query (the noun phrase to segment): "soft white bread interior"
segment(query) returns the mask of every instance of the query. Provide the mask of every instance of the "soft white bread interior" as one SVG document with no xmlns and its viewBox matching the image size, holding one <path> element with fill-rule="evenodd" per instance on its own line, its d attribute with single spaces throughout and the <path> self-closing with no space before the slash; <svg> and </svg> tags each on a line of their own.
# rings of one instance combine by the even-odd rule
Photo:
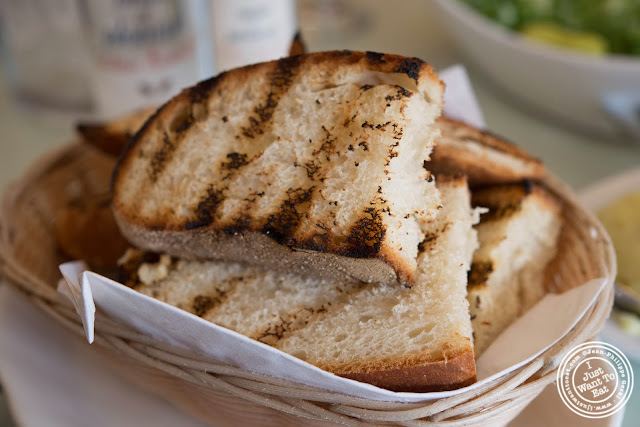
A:
<svg viewBox="0 0 640 427">
<path fill-rule="evenodd" d="M 480 356 L 499 334 L 517 318 L 529 309 L 545 295 L 544 271 L 547 264 L 555 255 L 557 240 L 562 222 L 560 203 L 542 187 L 529 183 L 482 188 L 473 192 L 472 205 L 488 208 L 488 212 L 482 214 L 480 223 L 476 226 L 480 246 L 474 254 L 472 267 L 469 273 L 468 296 L 473 329 L 476 357 Z"/>
<path fill-rule="evenodd" d="M 428 391 L 454 389 L 475 382 L 475 364 L 471 336 L 472 332 L 466 297 L 467 274 L 477 242 L 476 233 L 472 226 L 479 218 L 477 211 L 471 209 L 469 192 L 465 178 L 437 178 L 438 186 L 442 194 L 442 208 L 439 215 L 426 225 L 426 237 L 421 244 L 415 281 L 412 287 L 375 284 L 359 284 L 304 278 L 293 274 L 259 270 L 235 264 L 171 259 L 167 256 L 144 259 L 132 252 L 124 264 L 129 285 L 141 292 L 176 306 L 217 324 L 273 346 L 336 374 L 397 391 Z"/>
<path fill-rule="evenodd" d="M 195 257 L 246 263 L 276 270 L 333 279 L 385 283 L 413 283 L 418 246 L 424 235 L 423 226 L 434 217 L 441 200 L 422 163 L 428 159 L 438 133 L 434 122 L 441 112 L 443 87 L 432 68 L 419 59 L 373 53 L 343 51 L 306 54 L 232 70 L 184 91 L 158 110 L 131 141 L 113 176 L 113 209 L 123 234 L 137 247 L 182 257 Z"/>
<path fill-rule="evenodd" d="M 431 172 L 450 174 L 464 173 L 468 178 L 470 186 L 512 183 L 520 182 L 525 179 L 536 180 L 541 179 L 544 173 L 543 163 L 518 147 L 502 138 L 488 132 L 482 131 L 464 123 L 442 116 L 436 122 L 442 136 L 438 140 L 438 145 L 434 148 L 428 168 Z"/>
</svg>

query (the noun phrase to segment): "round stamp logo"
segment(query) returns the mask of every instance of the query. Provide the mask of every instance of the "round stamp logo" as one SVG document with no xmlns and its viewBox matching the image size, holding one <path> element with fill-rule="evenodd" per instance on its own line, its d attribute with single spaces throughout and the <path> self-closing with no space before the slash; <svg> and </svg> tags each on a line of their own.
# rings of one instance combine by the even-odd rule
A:
<svg viewBox="0 0 640 427">
<path fill-rule="evenodd" d="M 557 374 L 557 386 L 559 394 L 566 406 L 576 414 L 589 418 L 603 418 L 611 415 L 623 408 L 630 396 L 633 388 L 633 372 L 629 362 L 625 355 L 615 347 L 606 343 L 592 341 L 578 346 L 565 356 L 560 365 Z"/>
</svg>

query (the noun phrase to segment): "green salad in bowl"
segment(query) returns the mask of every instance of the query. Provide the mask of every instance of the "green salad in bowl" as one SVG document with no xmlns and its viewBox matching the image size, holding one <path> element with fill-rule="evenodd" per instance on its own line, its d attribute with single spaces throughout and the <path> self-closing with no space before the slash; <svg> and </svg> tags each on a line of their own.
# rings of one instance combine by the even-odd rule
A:
<svg viewBox="0 0 640 427">
<path fill-rule="evenodd" d="M 640 55 L 640 0 L 461 0 L 465 3 L 492 20 L 505 27 L 519 32 L 531 39 L 596 55 L 616 54 L 633 55 Z"/>
</svg>

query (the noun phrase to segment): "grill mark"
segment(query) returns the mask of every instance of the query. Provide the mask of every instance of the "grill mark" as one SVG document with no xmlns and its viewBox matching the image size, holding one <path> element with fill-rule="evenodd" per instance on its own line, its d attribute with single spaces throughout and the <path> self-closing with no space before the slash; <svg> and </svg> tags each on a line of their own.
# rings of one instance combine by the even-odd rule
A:
<svg viewBox="0 0 640 427">
<path fill-rule="evenodd" d="M 287 190 L 287 198 L 282 204 L 277 212 L 269 216 L 261 231 L 279 243 L 290 243 L 295 230 L 303 216 L 309 208 L 313 192 L 315 186 L 308 189 L 299 188 Z"/>
<path fill-rule="evenodd" d="M 244 165 L 248 164 L 247 155 L 242 153 L 232 152 L 227 154 L 226 158 L 229 159 L 225 162 L 222 162 L 221 167 L 224 169 L 237 169 Z"/>
<path fill-rule="evenodd" d="M 298 247 L 302 249 L 312 250 L 322 252 L 329 250 L 330 239 L 328 233 L 316 233 L 308 239 L 303 241 L 299 242 Z M 319 224 L 316 224 L 321 228 Z"/>
<path fill-rule="evenodd" d="M 418 248 L 418 253 L 422 253 L 429 248 L 433 247 L 433 246 L 437 240 L 439 233 L 438 232 L 434 232 L 432 233 L 428 233 L 426 234 L 424 239 L 419 243 Z"/>
<path fill-rule="evenodd" d="M 351 228 L 343 247 L 338 250 L 338 253 L 345 256 L 357 258 L 369 258 L 378 254 L 386 232 L 382 219 L 382 214 L 379 209 L 372 207 L 366 207 L 362 215 Z"/>
<path fill-rule="evenodd" d="M 364 54 L 369 61 L 369 63 L 374 64 L 383 64 L 387 62 L 384 58 L 384 54 L 382 53 L 368 51 Z"/>
<path fill-rule="evenodd" d="M 274 320 L 267 325 L 263 330 L 254 334 L 254 339 L 269 345 L 275 345 L 281 340 L 286 338 L 294 332 L 304 328 L 315 315 L 325 313 L 329 310 L 323 305 L 317 308 L 313 307 L 300 307 L 284 315 L 277 315 Z"/>
<path fill-rule="evenodd" d="M 233 222 L 233 224 L 224 227 L 222 231 L 225 234 L 229 236 L 234 236 L 251 229 L 250 227 L 251 221 L 248 217 L 242 216 Z"/>
<path fill-rule="evenodd" d="M 396 96 L 388 95 L 384 99 L 389 102 L 395 100 L 400 100 L 404 98 L 410 97 L 414 94 L 403 87 L 398 85 L 394 85 L 397 89 Z"/>
<path fill-rule="evenodd" d="M 490 275 L 493 271 L 493 265 L 489 260 L 484 262 L 473 262 L 470 269 L 468 273 L 468 287 L 476 286 L 481 285 L 486 283 Z"/>
<path fill-rule="evenodd" d="M 209 79 L 200 82 L 196 85 L 189 89 L 188 96 L 193 102 L 197 103 L 201 103 L 206 102 L 210 98 L 211 94 L 225 77 L 227 75 L 227 71 Z"/>
<path fill-rule="evenodd" d="M 275 70 L 270 74 L 270 85 L 271 89 L 263 102 L 255 106 L 253 111 L 254 115 L 249 117 L 247 126 L 242 127 L 242 134 L 248 138 L 254 138 L 258 135 L 263 135 L 281 98 L 288 90 L 292 84 L 300 66 L 301 60 L 300 56 L 284 58 L 277 61 Z"/>
<path fill-rule="evenodd" d="M 247 154 L 235 152 L 227 153 L 226 159 L 228 160 L 222 162 L 220 167 L 222 171 L 227 171 L 227 174 L 222 177 L 223 180 L 228 179 L 233 173 L 235 171 L 248 164 Z"/>
<path fill-rule="evenodd" d="M 492 221 L 497 221 L 503 219 L 508 218 L 516 214 L 521 208 L 521 202 L 519 201 L 515 203 L 510 203 L 502 205 L 496 206 L 483 206 L 489 208 L 488 212 L 481 214 L 480 219 L 480 223 L 484 223 Z"/>
<path fill-rule="evenodd" d="M 210 184 L 206 190 L 206 194 L 200 200 L 195 210 L 194 219 L 186 221 L 184 229 L 191 230 L 207 226 L 213 223 L 216 210 L 223 200 L 222 190 L 216 189 L 215 184 Z"/>
<path fill-rule="evenodd" d="M 186 133 L 195 123 L 206 119 L 208 115 L 208 111 L 207 102 L 211 94 L 220 82 L 225 74 L 223 73 L 214 78 L 204 81 L 189 89 L 185 90 L 177 102 L 176 111 L 172 116 L 166 119 L 169 132 L 165 131 L 163 137 L 162 146 L 151 156 L 150 165 L 151 170 L 150 175 L 151 182 L 155 183 L 166 168 L 177 148 L 184 139 Z M 138 134 L 141 135 L 147 131 L 152 119 L 148 120 Z M 162 111 L 171 104 L 169 102 L 157 112 L 152 118 L 155 118 Z"/>
<path fill-rule="evenodd" d="M 271 89 L 263 102 L 254 108 L 254 115 L 248 119 L 249 123 L 248 127 L 242 127 L 242 134 L 249 138 L 253 138 L 264 133 L 271 124 L 271 119 L 280 99 L 288 91 L 294 80 L 301 63 L 301 56 L 280 59 L 270 77 L 270 85 Z M 205 194 L 198 203 L 194 220 L 186 221 L 185 229 L 194 229 L 211 225 L 215 219 L 215 212 L 224 200 L 224 193 L 228 187 L 218 188 L 212 182 L 207 189 Z M 227 154 L 227 161 L 222 161 L 222 170 L 229 171 L 221 179 L 226 180 L 234 176 L 245 166 L 251 163 L 255 157 L 250 160 L 248 154 L 235 152 Z M 191 90 L 192 95 L 195 102 L 204 102 L 219 83 L 224 74 L 199 84 Z M 229 228 L 229 232 L 237 233 L 247 228 L 247 224 L 236 224 Z"/>
<path fill-rule="evenodd" d="M 203 317 L 208 311 L 221 302 L 220 299 L 215 296 L 203 295 L 198 295 L 193 299 L 192 306 L 192 312 L 199 317 Z"/>
<path fill-rule="evenodd" d="M 326 317 L 333 308 L 339 307 L 349 302 L 349 298 L 357 298 L 357 295 L 375 285 L 360 283 L 352 284 L 338 284 L 334 285 L 335 293 L 329 293 L 330 297 L 317 306 L 313 307 L 298 307 L 284 315 L 274 315 L 274 320 L 260 330 L 251 335 L 255 339 L 269 345 L 276 345 L 280 343 L 293 333 L 303 329 L 311 322 L 320 322 Z"/>
<path fill-rule="evenodd" d="M 132 138 L 128 140 L 126 145 L 119 156 L 111 176 L 110 187 L 112 192 L 114 191 L 116 182 L 119 175 L 121 167 L 125 164 L 130 153 L 136 146 L 140 140 L 144 138 L 156 122 L 160 114 L 171 102 L 170 100 L 164 104 L 150 116 Z"/>
<path fill-rule="evenodd" d="M 215 293 L 202 295 L 197 295 L 193 300 L 191 304 L 191 308 L 194 314 L 199 317 L 203 317 L 211 311 L 222 304 L 228 297 L 228 292 L 215 287 Z"/>
<path fill-rule="evenodd" d="M 151 159 L 150 164 L 151 171 L 150 176 L 151 182 L 155 183 L 161 173 L 165 170 L 168 163 L 176 149 L 178 144 L 171 141 L 170 135 L 166 131 L 163 135 L 162 145 L 159 150 L 154 153 Z"/>
<path fill-rule="evenodd" d="M 451 223 L 447 222 L 441 228 L 425 234 L 425 238 L 419 243 L 418 248 L 418 252 L 421 253 L 427 250 L 432 249 L 436 242 L 439 237 L 446 232 L 451 225 Z"/>
<path fill-rule="evenodd" d="M 405 58 L 397 68 L 392 72 L 399 73 L 403 73 L 412 79 L 417 83 L 418 77 L 419 79 L 420 70 L 424 62 L 418 58 Z"/>
</svg>

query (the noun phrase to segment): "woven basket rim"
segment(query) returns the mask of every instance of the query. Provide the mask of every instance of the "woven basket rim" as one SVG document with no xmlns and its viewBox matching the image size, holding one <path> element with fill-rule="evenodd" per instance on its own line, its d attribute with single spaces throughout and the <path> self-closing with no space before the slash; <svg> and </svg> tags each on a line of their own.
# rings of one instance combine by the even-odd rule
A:
<svg viewBox="0 0 640 427">
<path fill-rule="evenodd" d="M 472 422 L 483 422 L 500 413 L 524 405 L 555 379 L 555 370 L 567 350 L 595 336 L 608 316 L 613 302 L 613 284 L 616 268 L 615 254 L 608 235 L 595 216 L 581 207 L 577 198 L 562 181 L 549 172 L 542 181 L 546 187 L 562 199 L 566 207 L 577 211 L 588 224 L 580 224 L 603 240 L 600 244 L 603 253 L 597 258 L 600 270 L 606 272 L 607 283 L 597 299 L 574 328 L 558 342 L 535 359 L 505 376 L 496 379 L 483 386 L 451 397 L 429 402 L 415 403 L 383 402 L 351 397 L 257 374 L 213 361 L 200 355 L 175 349 L 118 324 L 99 311 L 95 325 L 96 345 L 117 353 L 123 357 L 154 368 L 189 384 L 202 385 L 275 410 L 312 419 L 348 423 L 353 421 L 376 422 L 405 422 L 428 419 L 427 423 L 437 423 L 445 420 L 453 425 L 466 425 Z M 84 339 L 84 331 L 78 316 L 70 303 L 55 291 L 55 284 L 43 283 L 35 277 L 13 256 L 10 231 L 11 209 L 21 196 L 51 170 L 60 166 L 62 159 L 82 150 L 92 149 L 73 141 L 66 146 L 46 154 L 28 170 L 24 177 L 6 189 L 0 208 L 0 271 L 9 283 L 26 295 L 35 304 L 76 335 Z"/>
</svg>

